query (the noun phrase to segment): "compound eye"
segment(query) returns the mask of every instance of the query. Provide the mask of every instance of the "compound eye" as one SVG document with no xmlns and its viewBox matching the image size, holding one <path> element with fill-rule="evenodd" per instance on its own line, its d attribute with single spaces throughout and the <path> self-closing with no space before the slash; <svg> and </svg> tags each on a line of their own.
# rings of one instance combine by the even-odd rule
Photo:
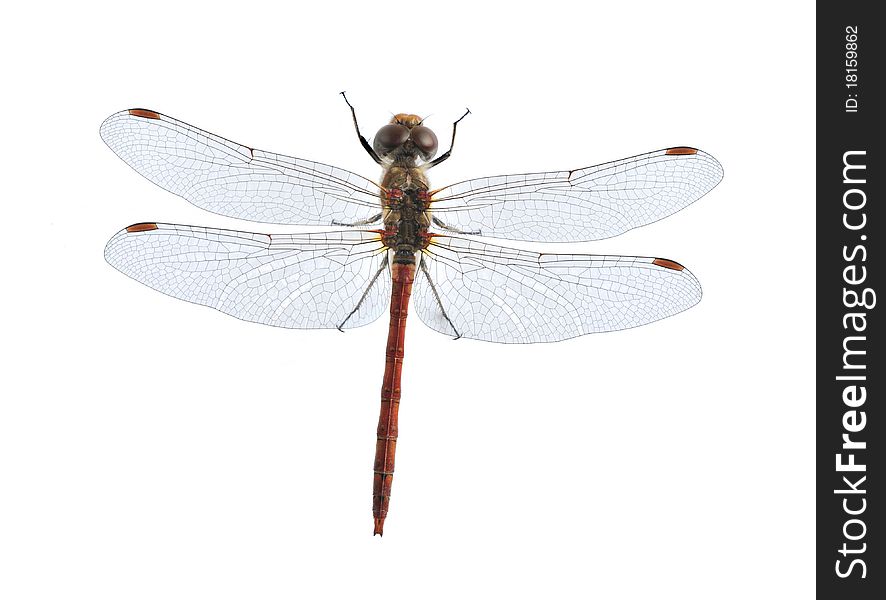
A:
<svg viewBox="0 0 886 600">
<path fill-rule="evenodd" d="M 436 136 L 433 131 L 429 128 L 420 125 L 412 128 L 410 133 L 410 137 L 424 160 L 429 160 L 436 154 L 438 147 L 438 141 Z"/>
<path fill-rule="evenodd" d="M 388 124 L 379 129 L 373 140 L 373 148 L 379 155 L 383 156 L 406 142 L 409 138 L 409 129 L 403 125 L 397 124 Z"/>
</svg>

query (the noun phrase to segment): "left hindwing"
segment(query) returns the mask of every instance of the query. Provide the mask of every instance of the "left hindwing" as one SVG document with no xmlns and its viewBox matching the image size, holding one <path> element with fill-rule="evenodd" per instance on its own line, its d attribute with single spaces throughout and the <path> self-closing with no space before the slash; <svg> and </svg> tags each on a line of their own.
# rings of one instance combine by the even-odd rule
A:
<svg viewBox="0 0 886 600">
<path fill-rule="evenodd" d="M 380 316 L 389 304 L 391 282 L 389 273 L 384 269 L 386 251 L 377 233 L 356 231 L 282 235 L 270 235 L 212 228 L 156 223 L 144 223 L 126 228 L 111 238 L 105 249 L 105 259 L 121 272 L 154 289 L 174 297 L 210 307 L 243 320 L 282 327 L 302 329 L 356 327 L 370 323 Z"/>
</svg>

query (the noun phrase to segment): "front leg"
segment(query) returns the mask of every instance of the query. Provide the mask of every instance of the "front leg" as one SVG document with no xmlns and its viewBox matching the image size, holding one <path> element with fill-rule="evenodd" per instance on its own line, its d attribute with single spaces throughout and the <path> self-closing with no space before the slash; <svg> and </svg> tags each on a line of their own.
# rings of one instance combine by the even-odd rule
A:
<svg viewBox="0 0 886 600">
<path fill-rule="evenodd" d="M 369 154 L 378 165 L 383 165 L 383 161 L 378 155 L 366 139 L 360 132 L 354 107 L 351 104 L 347 99 L 344 90 L 341 94 L 352 112 L 352 116 L 355 129 L 362 146 Z"/>
<path fill-rule="evenodd" d="M 456 134 L 457 124 L 468 115 L 471 111 L 466 108 L 466 112 L 457 120 L 453 124 L 453 128 L 450 149 L 446 151 L 443 155 L 433 160 L 425 165 L 425 169 L 429 169 L 441 163 L 450 157 L 452 150 L 454 147 L 454 142 Z"/>
</svg>

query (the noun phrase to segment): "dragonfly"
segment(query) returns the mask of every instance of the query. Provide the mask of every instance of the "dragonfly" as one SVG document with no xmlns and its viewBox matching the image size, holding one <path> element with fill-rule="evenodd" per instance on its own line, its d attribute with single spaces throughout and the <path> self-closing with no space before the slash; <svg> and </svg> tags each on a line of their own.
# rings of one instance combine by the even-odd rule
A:
<svg viewBox="0 0 886 600">
<path fill-rule="evenodd" d="M 537 252 L 489 243 L 485 237 L 534 242 L 587 242 L 611 237 L 667 217 L 702 197 L 720 182 L 724 170 L 714 157 L 694 147 L 676 146 L 579 169 L 474 178 L 436 189 L 430 186 L 427 172 L 452 156 L 458 124 L 470 110 L 453 123 L 449 149 L 438 157 L 438 138 L 418 114 L 398 113 L 369 140 L 361 133 L 355 108 L 342 91 L 359 143 L 383 171 L 379 182 L 335 166 L 260 150 L 236 143 L 152 110 L 137 108 L 114 113 L 101 124 L 100 135 L 113 152 L 145 178 L 207 211 L 252 222 L 323 227 L 306 233 L 263 233 L 157 222 L 131 224 L 114 235 L 105 247 L 105 260 L 126 275 L 166 295 L 213 308 L 246 321 L 293 329 L 351 329 L 372 323 L 388 309 L 390 315 L 373 472 L 373 534 L 382 535 L 390 503 L 396 452 L 406 325 L 410 299 L 417 317 L 432 329 L 452 337 L 504 343 L 553 342 L 587 334 L 620 330 L 647 324 L 684 311 L 700 301 L 703 289 L 691 272 L 675 260 L 654 257 Z"/>
</svg>

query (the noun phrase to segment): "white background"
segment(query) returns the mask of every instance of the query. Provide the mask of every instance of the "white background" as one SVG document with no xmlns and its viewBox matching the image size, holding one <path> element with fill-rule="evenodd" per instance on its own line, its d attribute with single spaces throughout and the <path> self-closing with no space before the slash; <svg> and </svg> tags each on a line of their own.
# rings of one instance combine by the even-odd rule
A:
<svg viewBox="0 0 886 600">
<path fill-rule="evenodd" d="M 341 4 L 155 3 L 66 4 L 6 8 L 0 38 L 3 59 L 2 412 L 0 416 L 0 596 L 7 598 L 575 598 L 808 598 L 813 594 L 814 16 L 810 4 L 797 2 L 698 3 L 694 2 L 487 4 L 446 2 Z M 673 145 L 702 147 L 722 161 L 726 178 L 710 195 L 673 217 L 613 239 L 581 246 L 585 252 L 664 256 L 688 265 L 705 287 L 705 299 L 689 312 L 642 328 L 545 345 L 511 346 L 448 339 L 410 320 L 394 494 L 383 540 L 371 535 L 371 471 L 387 323 L 383 320 L 350 332 L 283 330 L 251 324 L 158 294 L 113 270 L 101 257 L 105 240 L 126 224 L 154 220 L 274 232 L 285 228 L 239 222 L 201 211 L 139 177 L 102 144 L 97 127 L 113 111 L 136 106 L 151 108 L 251 146 L 326 162 L 375 178 L 378 171 L 356 141 L 346 107 L 337 93 L 346 88 L 368 135 L 400 110 L 432 115 L 428 122 L 445 141 L 451 122 L 469 105 L 453 158 L 432 172 L 434 185 L 492 174 L 579 167 Z"/>
</svg>

